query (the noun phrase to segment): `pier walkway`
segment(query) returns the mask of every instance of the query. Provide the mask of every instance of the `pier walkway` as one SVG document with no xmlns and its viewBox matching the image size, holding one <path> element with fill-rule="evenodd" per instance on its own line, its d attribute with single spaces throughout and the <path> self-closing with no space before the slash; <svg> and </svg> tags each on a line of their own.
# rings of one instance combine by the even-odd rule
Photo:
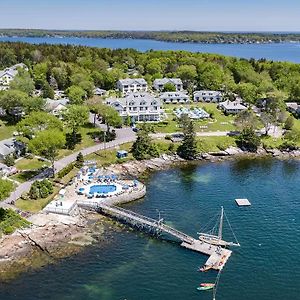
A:
<svg viewBox="0 0 300 300">
<path fill-rule="evenodd" d="M 222 269 L 231 255 L 232 251 L 198 240 L 178 230 L 163 223 L 162 220 L 156 220 L 125 209 L 120 207 L 109 205 L 100 202 L 84 201 L 78 201 L 77 204 L 81 207 L 94 210 L 137 227 L 145 231 L 159 234 L 163 232 L 172 236 L 181 241 L 181 246 L 194 251 L 202 253 L 209 256 L 209 258 L 204 266 L 204 270 L 214 269 L 217 270 L 222 270 Z"/>
</svg>

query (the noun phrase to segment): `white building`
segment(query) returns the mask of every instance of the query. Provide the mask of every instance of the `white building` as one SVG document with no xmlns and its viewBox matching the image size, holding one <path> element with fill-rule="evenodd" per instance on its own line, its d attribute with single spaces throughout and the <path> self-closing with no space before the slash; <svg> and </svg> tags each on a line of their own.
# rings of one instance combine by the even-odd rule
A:
<svg viewBox="0 0 300 300">
<path fill-rule="evenodd" d="M 100 96 L 104 96 L 107 95 L 107 91 L 98 87 L 93 90 L 94 95 Z"/>
<path fill-rule="evenodd" d="M 130 93 L 141 92 L 147 92 L 148 88 L 148 85 L 145 79 L 141 78 L 137 78 L 133 79 L 127 78 L 128 79 L 124 79 L 118 80 L 117 84 L 117 88 L 124 94 Z"/>
<path fill-rule="evenodd" d="M 20 63 L 0 71 L 0 90 L 7 90 L 9 87 L 10 83 L 15 77 L 18 73 L 18 69 L 21 68 L 26 69 L 24 70 L 28 71 L 28 67 L 25 64 L 21 63 Z"/>
<path fill-rule="evenodd" d="M 165 103 L 179 103 L 183 104 L 184 103 L 188 103 L 190 100 L 190 96 L 182 92 L 165 92 L 160 95 L 161 102 L 162 101 Z"/>
<path fill-rule="evenodd" d="M 247 110 L 247 107 L 243 105 L 242 105 L 240 100 L 231 101 L 227 100 L 228 101 L 221 102 L 218 106 L 224 113 L 229 114 L 237 114 L 245 110 Z"/>
<path fill-rule="evenodd" d="M 67 104 L 69 103 L 69 99 L 65 98 L 57 100 L 49 99 L 50 98 L 46 99 L 45 110 L 50 113 L 58 117 L 61 117 L 63 113 L 63 112 L 67 110 Z"/>
<path fill-rule="evenodd" d="M 145 92 L 140 93 L 134 93 L 130 94 L 123 98 L 109 98 L 106 100 L 106 104 L 112 107 L 117 110 L 121 117 L 125 120 L 129 116 L 132 122 L 145 121 L 160 121 L 163 111 L 161 108 L 161 103 L 159 99 Z"/>
<path fill-rule="evenodd" d="M 222 93 L 219 91 L 215 91 L 201 90 L 199 91 L 195 91 L 194 94 L 194 101 L 197 102 L 221 102 L 222 100 Z"/>
<path fill-rule="evenodd" d="M 155 79 L 153 83 L 153 88 L 158 91 L 162 91 L 165 85 L 167 84 L 171 84 L 175 86 L 177 92 L 183 90 L 183 84 L 180 78 L 165 78 L 161 79 Z"/>
</svg>

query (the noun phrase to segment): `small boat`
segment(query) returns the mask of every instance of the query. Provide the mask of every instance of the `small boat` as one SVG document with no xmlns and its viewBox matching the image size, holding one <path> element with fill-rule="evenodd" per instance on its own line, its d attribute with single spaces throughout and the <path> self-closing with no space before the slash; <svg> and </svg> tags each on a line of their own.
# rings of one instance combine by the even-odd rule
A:
<svg viewBox="0 0 300 300">
<path fill-rule="evenodd" d="M 213 287 L 216 285 L 213 283 L 201 283 L 200 286 L 205 287 Z"/>
<path fill-rule="evenodd" d="M 202 287 L 197 287 L 197 290 L 202 291 L 210 290 L 214 288 L 214 286 L 200 286 Z"/>
</svg>

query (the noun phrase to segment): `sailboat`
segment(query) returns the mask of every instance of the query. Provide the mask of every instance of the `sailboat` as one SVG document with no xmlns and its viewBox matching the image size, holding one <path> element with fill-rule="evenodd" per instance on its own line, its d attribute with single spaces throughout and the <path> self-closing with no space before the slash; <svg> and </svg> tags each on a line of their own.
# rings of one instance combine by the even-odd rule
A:
<svg viewBox="0 0 300 300">
<path fill-rule="evenodd" d="M 199 240 L 212 245 L 224 247 L 229 246 L 240 246 L 240 245 L 237 240 L 229 222 L 222 206 L 221 209 L 220 221 L 218 225 L 218 234 L 213 234 L 214 230 L 216 226 L 208 233 L 198 233 L 199 235 Z M 236 241 L 237 242 L 228 242 L 224 240 L 222 236 L 224 216 L 225 216 L 231 230 Z"/>
</svg>

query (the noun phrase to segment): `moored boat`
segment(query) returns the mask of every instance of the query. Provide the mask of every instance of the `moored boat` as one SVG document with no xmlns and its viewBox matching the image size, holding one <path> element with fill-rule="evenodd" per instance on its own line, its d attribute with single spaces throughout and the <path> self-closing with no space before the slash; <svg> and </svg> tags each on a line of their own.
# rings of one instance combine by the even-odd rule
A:
<svg viewBox="0 0 300 300">
<path fill-rule="evenodd" d="M 213 283 L 201 283 L 200 286 L 205 287 L 213 287 L 216 285 Z"/>
<path fill-rule="evenodd" d="M 202 287 L 197 287 L 197 290 L 202 291 L 210 290 L 214 288 L 214 286 L 200 286 Z"/>
</svg>

